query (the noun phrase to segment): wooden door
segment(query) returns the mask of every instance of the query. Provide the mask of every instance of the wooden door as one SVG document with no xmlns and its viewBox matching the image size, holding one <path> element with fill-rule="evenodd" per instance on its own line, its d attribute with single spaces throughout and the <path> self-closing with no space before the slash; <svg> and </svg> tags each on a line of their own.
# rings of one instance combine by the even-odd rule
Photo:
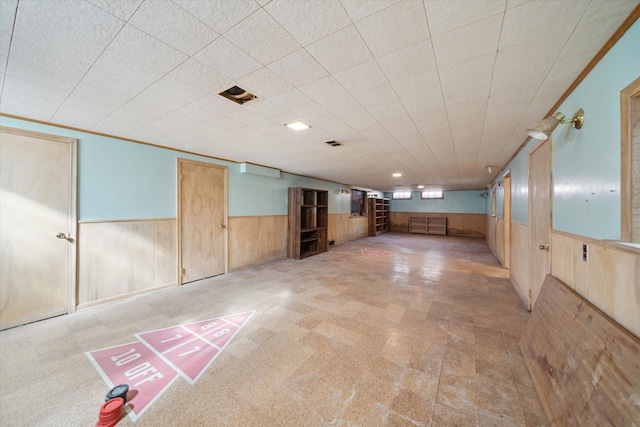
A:
<svg viewBox="0 0 640 427">
<path fill-rule="evenodd" d="M 504 267 L 508 269 L 510 268 L 511 260 L 511 182 L 510 173 L 505 175 L 503 180 L 504 196 L 503 200 L 504 202 L 503 210 L 504 232 Z"/>
<path fill-rule="evenodd" d="M 225 273 L 227 262 L 226 239 L 227 210 L 226 206 L 227 194 L 227 167 L 179 159 L 178 171 L 179 175 L 179 273 L 180 283 L 186 283 Z"/>
<path fill-rule="evenodd" d="M 550 273 L 550 241 L 551 219 L 551 141 L 547 140 L 532 150 L 529 155 L 529 219 L 531 267 L 531 276 L 529 298 L 529 309 L 533 308 L 546 275 Z"/>
<path fill-rule="evenodd" d="M 6 128 L 0 128 L 0 229 L 1 248 L 0 263 L 0 330 L 67 313 L 75 302 L 75 217 L 75 140 Z"/>
</svg>

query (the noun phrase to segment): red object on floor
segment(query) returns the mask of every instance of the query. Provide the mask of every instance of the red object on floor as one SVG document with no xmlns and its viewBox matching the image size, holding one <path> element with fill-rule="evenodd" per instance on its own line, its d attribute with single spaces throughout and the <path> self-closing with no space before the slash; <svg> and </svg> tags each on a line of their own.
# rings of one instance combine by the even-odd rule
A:
<svg viewBox="0 0 640 427">
<path fill-rule="evenodd" d="M 98 420 L 95 427 L 112 427 L 116 425 L 122 417 L 124 410 L 124 399 L 118 397 L 110 400 L 104 403 L 101 407 Z"/>
</svg>

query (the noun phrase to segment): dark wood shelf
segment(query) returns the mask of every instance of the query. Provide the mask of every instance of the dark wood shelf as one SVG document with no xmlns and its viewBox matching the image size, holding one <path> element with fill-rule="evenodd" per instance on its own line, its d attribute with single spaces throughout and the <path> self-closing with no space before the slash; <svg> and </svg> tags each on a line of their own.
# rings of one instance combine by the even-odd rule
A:
<svg viewBox="0 0 640 427">
<path fill-rule="evenodd" d="M 389 221 L 389 199 L 372 198 L 368 199 L 369 207 L 369 225 L 368 232 L 369 236 L 376 236 L 385 233 L 390 230 Z"/>
<path fill-rule="evenodd" d="M 295 259 L 301 259 L 327 251 L 328 213 L 328 191 L 311 189 L 299 187 L 291 187 L 288 191 L 288 236 L 287 257 Z"/>
</svg>

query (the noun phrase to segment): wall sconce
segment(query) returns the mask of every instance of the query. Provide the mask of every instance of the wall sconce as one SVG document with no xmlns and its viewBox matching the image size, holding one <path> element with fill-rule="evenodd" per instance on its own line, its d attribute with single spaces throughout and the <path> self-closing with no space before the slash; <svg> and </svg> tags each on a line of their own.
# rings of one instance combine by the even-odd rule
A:
<svg viewBox="0 0 640 427">
<path fill-rule="evenodd" d="M 489 194 L 485 191 L 481 193 L 480 194 L 479 196 L 483 198 L 487 198 L 485 197 Z"/>
<path fill-rule="evenodd" d="M 351 191 L 349 189 L 343 188 L 339 190 L 339 193 L 342 194 L 351 194 Z"/>
<path fill-rule="evenodd" d="M 535 124 L 533 128 L 526 130 L 526 133 L 530 136 L 539 140 L 546 140 L 557 126 L 561 123 L 563 124 L 568 123 L 572 123 L 573 128 L 580 129 L 584 121 L 584 113 L 582 109 L 579 109 L 574 115 L 572 119 L 565 120 L 565 116 L 562 112 L 557 112 L 550 116 Z"/>
<path fill-rule="evenodd" d="M 492 173 L 492 166 L 490 165 L 484 165 L 480 167 L 483 167 L 481 168 L 487 169 L 487 171 L 489 174 Z"/>
</svg>

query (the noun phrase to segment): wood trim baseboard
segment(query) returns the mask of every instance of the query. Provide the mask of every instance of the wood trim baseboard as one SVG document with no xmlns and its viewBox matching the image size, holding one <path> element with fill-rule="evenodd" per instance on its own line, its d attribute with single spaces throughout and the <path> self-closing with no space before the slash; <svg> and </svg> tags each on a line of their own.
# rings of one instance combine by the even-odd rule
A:
<svg viewBox="0 0 640 427">
<path fill-rule="evenodd" d="M 170 282 L 165 284 L 152 287 L 141 290 L 135 291 L 128 293 L 105 298 L 102 299 L 80 304 L 76 306 L 76 311 L 80 311 L 100 306 L 133 298 L 142 295 L 156 291 L 172 287 L 177 287 L 178 283 L 176 282 Z"/>
</svg>

